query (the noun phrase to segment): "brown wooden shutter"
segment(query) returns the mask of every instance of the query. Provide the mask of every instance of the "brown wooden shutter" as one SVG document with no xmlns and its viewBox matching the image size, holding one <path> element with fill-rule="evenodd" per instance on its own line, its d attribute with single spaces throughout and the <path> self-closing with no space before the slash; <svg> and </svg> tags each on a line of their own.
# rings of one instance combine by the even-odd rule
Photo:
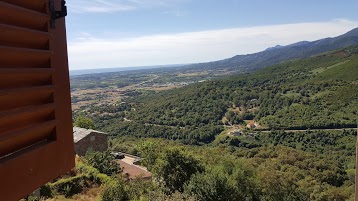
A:
<svg viewBox="0 0 358 201">
<path fill-rule="evenodd" d="M 64 18 L 56 19 L 56 29 L 50 28 L 50 17 L 49 0 L 0 0 L 0 201 L 19 200 L 41 186 L 71 169 L 74 165 L 74 152 L 68 68 L 65 22 Z M 55 0 L 56 10 L 60 10 L 60 0 Z"/>
</svg>

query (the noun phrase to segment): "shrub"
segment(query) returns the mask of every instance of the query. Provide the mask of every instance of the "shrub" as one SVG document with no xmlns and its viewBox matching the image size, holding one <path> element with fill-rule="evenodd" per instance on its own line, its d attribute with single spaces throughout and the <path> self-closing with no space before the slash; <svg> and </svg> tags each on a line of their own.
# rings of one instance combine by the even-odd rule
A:
<svg viewBox="0 0 358 201">
<path fill-rule="evenodd" d="M 96 175 L 96 179 L 97 183 L 101 184 L 105 184 L 113 180 L 112 178 L 105 174 L 100 173 Z"/>
<path fill-rule="evenodd" d="M 110 182 L 109 182 L 105 185 L 104 190 L 102 196 L 102 201 L 125 201 L 130 200 L 128 193 L 125 189 L 125 185 L 123 180 L 114 180 Z"/>
<path fill-rule="evenodd" d="M 54 183 L 50 184 L 50 187 L 57 193 L 65 195 L 65 197 L 69 197 L 73 195 L 81 192 L 86 186 L 86 181 L 87 179 L 85 175 L 80 175 L 78 176 L 72 177 L 64 179 L 61 179 Z"/>
<path fill-rule="evenodd" d="M 103 184 L 108 182 L 112 180 L 112 178 L 105 174 L 101 173 L 95 168 L 91 166 L 81 162 L 77 162 L 76 167 L 79 172 L 84 175 L 91 181 L 97 184 Z"/>
<path fill-rule="evenodd" d="M 95 127 L 93 120 L 84 116 L 79 116 L 75 119 L 74 126 L 75 126 L 87 129 L 94 129 Z"/>
<path fill-rule="evenodd" d="M 244 200 L 242 199 L 236 199 L 237 194 L 233 185 L 231 185 L 227 178 L 223 173 L 215 172 L 209 172 L 205 173 L 201 173 L 193 175 L 185 190 L 187 194 L 194 196 L 198 201 L 204 201 L 237 200 Z"/>
<path fill-rule="evenodd" d="M 198 160 L 182 151 L 178 149 L 175 148 L 165 151 L 158 161 L 157 165 L 154 167 L 154 171 L 159 178 L 163 181 L 164 186 L 172 193 L 176 191 L 183 192 L 185 183 L 189 181 L 192 175 L 196 174 L 198 172 L 203 172 L 204 168 L 201 165 Z"/>
<path fill-rule="evenodd" d="M 49 198 L 53 197 L 53 193 L 51 187 L 47 184 L 43 186 L 40 188 L 40 195 L 45 198 Z"/>
<path fill-rule="evenodd" d="M 110 154 L 111 153 L 107 151 L 105 152 L 94 152 L 90 153 L 85 156 L 86 161 L 95 168 L 99 170 L 99 172 L 103 173 L 110 176 L 114 174 L 117 174 L 121 172 L 121 168 L 120 168 L 119 164 L 116 163 L 115 160 L 114 156 Z"/>
</svg>

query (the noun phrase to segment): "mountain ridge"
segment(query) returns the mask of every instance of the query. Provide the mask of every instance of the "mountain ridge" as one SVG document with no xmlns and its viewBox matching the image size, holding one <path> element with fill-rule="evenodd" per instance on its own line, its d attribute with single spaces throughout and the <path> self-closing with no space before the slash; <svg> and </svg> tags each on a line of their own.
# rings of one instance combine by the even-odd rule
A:
<svg viewBox="0 0 358 201">
<path fill-rule="evenodd" d="M 278 45 L 273 47 L 270 47 L 263 51 L 255 53 L 243 55 L 237 55 L 230 58 L 225 59 L 221 60 L 202 63 L 193 64 L 185 66 L 188 68 L 201 68 L 204 70 L 210 70 L 227 69 L 236 71 L 241 72 L 250 72 L 288 60 L 305 58 L 329 51 L 344 48 L 351 46 L 358 45 L 358 28 L 356 28 L 342 35 L 335 37 L 329 38 L 325 38 L 309 42 L 310 41 L 302 41 L 295 43 L 289 45 L 283 46 Z"/>
</svg>

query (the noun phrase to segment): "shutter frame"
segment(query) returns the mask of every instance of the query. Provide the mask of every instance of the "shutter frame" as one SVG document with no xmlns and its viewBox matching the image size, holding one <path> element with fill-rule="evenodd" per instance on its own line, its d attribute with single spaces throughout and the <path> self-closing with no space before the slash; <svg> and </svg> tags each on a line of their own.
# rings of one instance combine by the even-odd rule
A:
<svg viewBox="0 0 358 201">
<path fill-rule="evenodd" d="M 0 181 L 0 200 L 9 201 L 21 199 L 48 182 L 71 170 L 74 166 L 74 155 L 75 157 L 73 138 L 70 88 L 65 23 L 65 18 L 57 19 L 55 29 L 50 29 L 50 12 L 48 6 L 48 0 L 1 0 L 0 5 Z M 60 10 L 61 0 L 55 0 L 55 6 Z M 12 12 L 19 15 L 8 16 Z"/>
</svg>

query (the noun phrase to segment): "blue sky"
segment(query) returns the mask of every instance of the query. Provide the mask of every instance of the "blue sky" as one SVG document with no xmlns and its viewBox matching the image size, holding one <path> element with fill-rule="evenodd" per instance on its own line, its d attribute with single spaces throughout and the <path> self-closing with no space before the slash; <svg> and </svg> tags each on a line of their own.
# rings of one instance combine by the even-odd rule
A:
<svg viewBox="0 0 358 201">
<path fill-rule="evenodd" d="M 355 10 L 358 6 L 358 1 L 354 0 L 337 1 L 332 0 L 204 0 L 67 0 L 69 14 L 67 18 L 67 28 L 70 70 L 81 69 L 123 67 L 203 62 L 227 58 L 239 54 L 247 54 L 263 50 L 271 46 L 288 44 L 303 40 L 313 40 L 340 35 L 358 26 L 358 15 Z"/>
</svg>

